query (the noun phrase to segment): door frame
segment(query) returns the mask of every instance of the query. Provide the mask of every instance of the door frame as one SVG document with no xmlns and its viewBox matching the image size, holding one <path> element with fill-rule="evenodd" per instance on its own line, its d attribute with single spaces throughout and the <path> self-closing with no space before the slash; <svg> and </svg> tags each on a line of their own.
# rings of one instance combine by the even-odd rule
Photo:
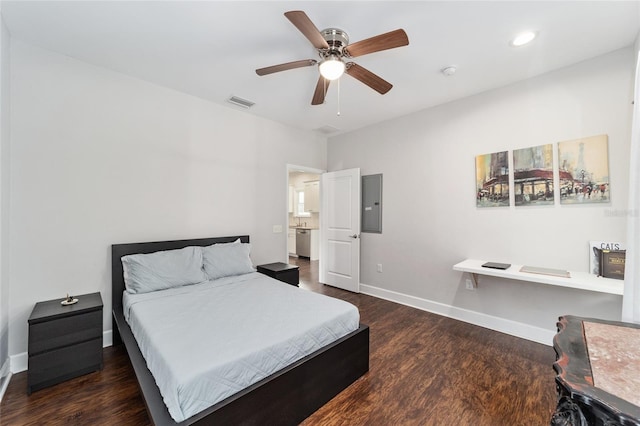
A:
<svg viewBox="0 0 640 426">
<path fill-rule="evenodd" d="M 285 198 L 286 202 L 284 206 L 284 211 L 286 235 L 285 241 L 286 241 L 284 250 L 285 254 L 285 263 L 288 263 L 289 256 L 288 245 L 289 216 L 289 173 L 293 171 L 298 171 L 317 174 L 321 175 L 326 172 L 326 170 L 309 167 L 290 164 L 286 163 L 285 186 Z M 321 208 L 319 218 L 320 224 L 320 230 L 323 216 Z M 319 192 L 320 198 L 322 195 L 322 186 L 320 183 Z M 321 257 L 321 249 L 319 255 Z"/>
</svg>

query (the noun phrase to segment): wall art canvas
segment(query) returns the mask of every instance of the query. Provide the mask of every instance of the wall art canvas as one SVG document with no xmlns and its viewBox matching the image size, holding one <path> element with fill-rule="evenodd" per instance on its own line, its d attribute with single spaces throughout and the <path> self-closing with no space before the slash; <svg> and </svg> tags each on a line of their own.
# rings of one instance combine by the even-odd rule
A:
<svg viewBox="0 0 640 426">
<path fill-rule="evenodd" d="M 514 186 L 515 206 L 544 205 L 554 204 L 554 190 L 553 185 L 554 181 L 553 170 L 553 148 L 552 144 L 548 144 L 527 148 L 513 150 Z"/>
<path fill-rule="evenodd" d="M 509 178 L 508 155 L 507 151 L 476 156 L 476 207 L 497 207 L 509 205 Z"/>
<path fill-rule="evenodd" d="M 560 198 L 561 204 L 600 203 L 608 203 L 610 199 L 609 165 L 608 158 L 608 139 L 607 134 L 562 142 L 558 142 L 558 155 Z"/>
</svg>

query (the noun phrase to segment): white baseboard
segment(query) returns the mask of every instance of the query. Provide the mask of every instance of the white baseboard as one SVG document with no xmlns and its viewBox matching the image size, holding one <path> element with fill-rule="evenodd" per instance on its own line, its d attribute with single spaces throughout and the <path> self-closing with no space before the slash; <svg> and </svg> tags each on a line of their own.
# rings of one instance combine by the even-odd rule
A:
<svg viewBox="0 0 640 426">
<path fill-rule="evenodd" d="M 376 297 L 444 316 L 476 325 L 493 330 L 546 345 L 551 346 L 556 332 L 553 330 L 549 330 L 518 322 L 440 303 L 360 283 L 360 292 L 364 294 Z"/>
<path fill-rule="evenodd" d="M 2 401 L 4 395 L 10 381 L 12 374 L 10 371 L 10 358 L 7 358 L 4 363 L 0 371 L 0 401 Z"/>
<path fill-rule="evenodd" d="M 19 354 L 13 355 L 10 356 L 10 369 L 12 374 L 18 373 L 27 370 L 28 362 L 28 356 L 27 351 Z"/>
<path fill-rule="evenodd" d="M 103 347 L 108 347 L 113 345 L 113 334 L 112 330 L 108 330 L 103 332 Z"/>
<path fill-rule="evenodd" d="M 28 370 L 28 355 L 27 351 L 22 353 L 10 356 L 10 367 L 11 373 L 17 373 Z M 108 330 L 103 332 L 103 347 L 112 346 L 113 336 L 112 330 Z"/>
</svg>

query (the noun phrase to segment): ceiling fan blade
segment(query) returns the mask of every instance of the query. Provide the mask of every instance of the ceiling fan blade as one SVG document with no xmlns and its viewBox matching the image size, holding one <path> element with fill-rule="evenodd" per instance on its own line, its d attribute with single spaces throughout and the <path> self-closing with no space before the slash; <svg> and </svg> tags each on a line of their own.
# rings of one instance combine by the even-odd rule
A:
<svg viewBox="0 0 640 426">
<path fill-rule="evenodd" d="M 319 105 L 324 103 L 326 93 L 330 84 L 330 80 L 326 79 L 320 75 L 318 80 L 312 100 L 311 105 Z"/>
<path fill-rule="evenodd" d="M 284 14 L 291 22 L 311 43 L 316 49 L 328 49 L 329 45 L 321 34 L 317 27 L 313 23 L 307 15 L 302 11 L 289 11 Z"/>
<path fill-rule="evenodd" d="M 350 44 L 345 49 L 346 53 L 351 57 L 356 57 L 371 53 L 408 45 L 409 43 L 408 37 L 404 30 L 399 29 Z"/>
<path fill-rule="evenodd" d="M 303 67 L 310 66 L 317 64 L 317 61 L 312 59 L 308 59 L 306 60 L 302 60 L 290 62 L 258 69 L 256 69 L 256 73 L 260 76 L 287 70 Z"/>
<path fill-rule="evenodd" d="M 345 73 L 365 84 L 381 94 L 386 94 L 393 86 L 393 85 L 370 71 L 363 67 L 351 62 L 346 64 Z"/>
</svg>

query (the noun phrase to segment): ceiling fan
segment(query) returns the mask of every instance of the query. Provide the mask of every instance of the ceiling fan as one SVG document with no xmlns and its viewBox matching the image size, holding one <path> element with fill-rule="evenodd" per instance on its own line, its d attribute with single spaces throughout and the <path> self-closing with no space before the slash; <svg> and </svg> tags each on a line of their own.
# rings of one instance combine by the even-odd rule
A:
<svg viewBox="0 0 640 426">
<path fill-rule="evenodd" d="M 313 105 L 323 104 L 330 81 L 335 80 L 345 73 L 367 85 L 381 94 L 385 94 L 392 88 L 391 84 L 367 69 L 349 60 L 353 58 L 371 53 L 408 45 L 409 43 L 408 37 L 404 30 L 399 29 L 350 44 L 348 35 L 345 31 L 335 28 L 328 28 L 320 32 L 307 15 L 302 11 L 289 11 L 284 14 L 312 44 L 317 50 L 321 60 L 308 59 L 290 62 L 258 69 L 256 73 L 261 76 L 292 69 L 315 65 L 319 63 L 320 74 L 311 103 Z"/>
</svg>

